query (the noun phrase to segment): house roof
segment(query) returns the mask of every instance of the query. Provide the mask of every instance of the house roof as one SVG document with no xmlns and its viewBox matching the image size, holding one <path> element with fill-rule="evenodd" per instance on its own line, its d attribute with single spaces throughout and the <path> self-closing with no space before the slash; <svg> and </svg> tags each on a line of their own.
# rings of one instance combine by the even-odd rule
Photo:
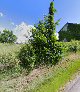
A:
<svg viewBox="0 0 80 92">
<path fill-rule="evenodd" d="M 69 23 L 67 22 L 61 29 L 58 33 L 68 24 L 69 25 L 77 25 L 75 24 L 79 25 L 80 25 L 80 24 L 76 23 Z"/>
</svg>

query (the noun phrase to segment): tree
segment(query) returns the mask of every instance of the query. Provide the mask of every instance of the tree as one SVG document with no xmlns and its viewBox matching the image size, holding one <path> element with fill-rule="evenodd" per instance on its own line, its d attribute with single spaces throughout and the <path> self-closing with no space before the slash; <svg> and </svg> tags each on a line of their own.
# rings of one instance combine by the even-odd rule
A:
<svg viewBox="0 0 80 92">
<path fill-rule="evenodd" d="M 13 33 L 13 32 L 5 29 L 4 31 L 3 29 L 3 33 L 0 33 L 0 42 L 3 43 L 14 43 L 17 39 L 17 38 Z"/>
<path fill-rule="evenodd" d="M 45 26 L 47 33 L 47 37 L 49 45 L 49 48 L 52 49 L 52 44 L 56 42 L 57 38 L 56 40 L 56 34 L 55 36 L 56 30 L 56 23 L 54 21 L 54 15 L 56 11 L 54 7 L 54 2 L 51 2 L 50 4 L 48 16 L 45 17 Z"/>
<path fill-rule="evenodd" d="M 55 64 L 61 59 L 62 55 L 62 48 L 59 42 L 59 45 L 57 41 L 56 43 L 56 34 L 55 36 L 56 30 L 56 22 L 54 22 L 54 15 L 55 11 L 54 6 L 54 2 L 51 2 L 50 5 L 49 12 L 48 16 L 46 16 L 45 15 L 44 20 L 39 21 L 39 22 L 36 26 L 35 24 L 35 29 L 32 30 L 32 39 L 30 39 L 30 43 L 29 43 L 26 45 L 20 50 L 19 57 L 21 61 L 21 63 L 22 65 L 27 67 L 27 69 L 29 65 L 30 69 L 32 67 L 33 69 L 33 66 L 38 66 L 43 64 L 47 65 L 51 65 Z"/>
<path fill-rule="evenodd" d="M 59 20 L 56 22 L 54 22 L 54 14 L 56 11 L 54 7 L 54 2 L 52 2 L 50 3 L 49 12 L 47 16 L 44 16 L 44 20 L 39 21 L 39 23 L 34 27 L 37 29 L 33 29 L 33 33 L 31 34 L 33 34 L 33 38 L 31 44 L 32 44 L 34 49 L 35 49 L 35 52 L 37 57 L 36 62 L 39 63 L 46 63 L 44 64 L 49 63 L 53 64 L 54 62 L 54 64 L 58 62 L 61 57 L 62 49 L 60 45 L 57 43 L 56 45 L 56 39 L 57 41 L 56 37 L 55 32 L 56 34 L 56 24 L 57 24 Z"/>
</svg>

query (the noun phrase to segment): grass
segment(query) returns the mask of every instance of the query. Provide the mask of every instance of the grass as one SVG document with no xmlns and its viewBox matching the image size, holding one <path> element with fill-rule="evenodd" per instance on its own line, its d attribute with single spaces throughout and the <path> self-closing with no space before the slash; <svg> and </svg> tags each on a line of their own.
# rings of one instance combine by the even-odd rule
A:
<svg viewBox="0 0 80 92">
<path fill-rule="evenodd" d="M 80 67 L 80 58 L 76 59 L 77 60 L 73 59 L 71 60 L 67 59 L 66 61 L 59 64 L 54 67 L 53 70 L 52 76 L 49 78 L 44 80 L 44 82 L 40 84 L 35 88 L 32 90 L 29 91 L 32 92 L 57 92 L 60 88 L 61 87 L 65 85 L 72 77 L 75 73 L 79 71 Z"/>
<path fill-rule="evenodd" d="M 20 71 L 20 66 L 18 65 L 19 61 L 17 58 L 17 55 L 20 49 L 23 45 L 21 44 L 12 44 L 4 43 L 0 43 L 0 80 L 5 79 L 6 79 L 6 80 L 20 75 L 19 69 Z"/>
<path fill-rule="evenodd" d="M 0 54 L 2 54 L 7 53 L 5 54 L 10 53 L 14 53 L 19 51 L 22 45 L 23 44 L 12 44 L 4 43 L 0 43 Z"/>
<path fill-rule="evenodd" d="M 0 71 L 0 92 L 20 92 L 18 91 L 23 92 L 56 92 L 70 80 L 74 74 L 80 70 L 80 52 L 74 54 L 74 53 L 67 52 L 65 55 L 65 58 L 60 62 L 56 65 L 52 67 L 49 67 L 49 70 L 46 69 L 45 71 L 46 72 L 42 71 L 40 73 L 43 72 L 41 75 L 36 73 L 37 75 L 37 78 L 36 75 L 35 76 L 36 78 L 33 79 L 29 84 L 30 85 L 26 85 L 28 80 L 27 81 L 27 76 L 25 75 L 26 71 L 24 70 L 23 74 L 21 74 L 20 70 L 22 70 L 20 66 L 13 67 L 13 68 L 8 70 L 8 72 L 5 68 L 4 71 Z M 16 56 L 20 49 L 23 45 L 13 44 L 9 45 L 11 44 L 1 44 L 0 42 L 0 48 L 1 46 L 0 53 L 0 63 L 5 64 L 10 63 L 10 65 L 12 61 L 12 63 L 16 61 L 17 63 L 18 61 L 18 60 Z M 2 63 L 1 61 L 2 60 L 1 57 L 4 56 Z M 28 77 L 30 77 L 29 74 Z M 11 56 L 8 55 L 10 54 Z M 33 76 L 34 78 L 34 73 Z M 37 72 L 39 73 L 38 71 Z M 41 76 L 38 76 L 39 75 Z M 21 88 L 22 87 L 24 88 Z"/>
</svg>

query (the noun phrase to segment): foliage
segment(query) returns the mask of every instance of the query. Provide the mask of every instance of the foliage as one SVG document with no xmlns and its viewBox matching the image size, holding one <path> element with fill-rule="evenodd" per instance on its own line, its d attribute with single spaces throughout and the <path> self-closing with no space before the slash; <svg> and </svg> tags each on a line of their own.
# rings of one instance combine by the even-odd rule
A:
<svg viewBox="0 0 80 92">
<path fill-rule="evenodd" d="M 0 34 L 0 42 L 3 43 L 14 43 L 17 39 L 17 38 L 13 33 L 13 32 L 5 29 L 5 30 L 2 31 L 4 32 Z"/>
<path fill-rule="evenodd" d="M 78 41 L 76 41 L 72 40 L 68 46 L 68 51 L 71 52 L 75 52 L 76 53 L 79 49 L 80 48 L 79 45 Z"/>
<path fill-rule="evenodd" d="M 22 46 L 23 45 L 13 44 L 6 43 L 4 44 L 5 43 L 0 43 L 0 75 L 2 71 L 3 73 L 4 71 L 8 72 L 9 70 L 14 71 L 12 70 L 16 70 L 20 68 L 19 63 L 20 61 L 17 57 L 17 55 L 19 51 Z"/>
<path fill-rule="evenodd" d="M 71 52 L 75 52 L 76 54 L 77 50 L 77 45 L 73 45 L 75 44 L 69 46 L 69 51 Z"/>
<path fill-rule="evenodd" d="M 63 90 L 59 88 L 65 87 L 64 86 L 65 84 L 71 80 L 72 80 L 72 75 L 73 77 L 75 73 L 79 72 L 80 66 L 80 57 L 79 56 L 76 58 L 72 58 L 74 57 L 68 56 L 70 57 L 66 59 L 66 61 L 60 63 L 52 69 L 53 73 L 52 71 L 51 74 L 49 70 L 49 74 L 50 73 L 48 76 L 42 77 L 43 81 L 40 82 L 42 83 L 38 83 L 36 87 L 29 91 L 30 92 L 58 92 Z M 78 54 L 74 55 L 77 56 L 77 55 Z"/>
<path fill-rule="evenodd" d="M 26 45 L 20 50 L 19 57 L 21 61 L 22 66 L 25 68 L 25 67 L 29 70 L 33 68 L 34 66 L 38 66 L 37 67 L 43 64 L 50 65 L 56 64 L 60 59 L 62 56 L 62 48 L 60 44 L 56 43 L 55 43 L 57 39 L 56 38 L 56 34 L 55 36 L 56 30 L 56 25 L 57 21 L 55 24 L 54 19 L 54 14 L 56 10 L 54 8 L 54 4 L 52 1 L 50 4 L 49 12 L 48 16 L 46 16 L 45 15 L 44 20 L 39 21 L 39 22 L 36 26 L 35 24 L 35 29 L 32 30 L 32 39 L 31 39 L 29 44 Z"/>
<path fill-rule="evenodd" d="M 19 53 L 19 55 L 18 55 L 21 62 L 20 61 L 20 65 L 27 69 L 29 72 L 32 68 L 33 69 L 36 57 L 35 59 L 35 56 L 33 47 L 29 44 L 26 44 L 26 45 L 22 47 Z"/>
<path fill-rule="evenodd" d="M 37 73 L 40 73 L 40 71 L 44 73 L 43 74 L 43 75 L 40 76 L 39 74 L 39 77 L 35 77 L 38 79 L 36 80 L 31 79 L 33 80 L 29 83 L 32 85 L 29 85 L 29 87 L 30 88 L 28 89 L 27 85 L 24 89 L 24 86 L 23 89 L 24 91 L 26 87 L 28 91 L 29 90 L 31 90 L 29 91 L 30 92 L 35 92 L 32 90 L 29 89 L 31 89 L 34 89 L 37 91 L 35 91 L 36 92 L 40 90 L 41 92 L 45 91 L 43 92 L 47 91 L 45 92 L 49 91 L 52 92 L 54 90 L 54 92 L 55 92 L 55 90 L 59 88 L 60 86 L 64 85 L 64 84 L 67 80 L 65 79 L 70 79 L 70 73 L 72 77 L 72 73 L 70 72 L 73 72 L 73 75 L 76 70 L 79 70 L 80 66 L 80 59 L 78 62 L 76 59 L 80 58 L 79 55 L 80 57 L 79 53 L 77 53 L 73 54 L 69 53 L 65 56 L 68 57 L 67 55 L 70 55 L 68 59 L 67 60 L 66 58 L 62 60 L 65 60 L 66 59 L 66 64 L 65 61 L 58 63 L 56 67 L 55 65 L 52 71 L 51 67 L 50 70 L 48 66 L 48 73 L 43 67 L 43 71 L 42 71 L 40 67 L 39 69 L 41 70 Z M 18 84 L 22 77 L 23 80 L 23 77 L 26 77 L 24 76 L 26 73 L 26 69 L 20 66 L 19 63 L 20 62 L 17 58 L 16 56 L 18 53 L 21 47 L 22 49 L 24 46 L 24 44 L 11 44 L 7 43 L 9 44 L 5 43 L 6 44 L 0 43 L 0 62 L 1 60 L 0 67 L 1 70 L 1 64 L 5 65 L 4 66 L 2 71 L 0 71 L 0 80 L 4 82 L 4 87 L 2 84 L 1 88 L 5 89 L 9 89 L 11 86 L 13 90 L 15 90 L 15 86 L 14 88 L 15 83 Z M 66 49 L 66 54 L 68 49 L 68 48 L 70 44 L 74 43 L 79 47 L 78 49 L 80 52 L 80 41 L 74 41 L 70 42 L 56 42 L 56 44 L 60 44 L 64 47 L 65 45 Z M 6 80 L 10 81 L 10 83 L 8 82 L 9 84 L 6 83 L 6 86 L 5 83 L 6 82 L 7 82 Z M 7 65 L 9 65 L 9 67 L 4 67 Z M 77 57 L 75 58 L 75 54 Z M 75 63 L 74 65 L 73 63 L 74 61 Z M 15 78 L 17 77 L 19 76 L 19 78 Z M 23 84 L 23 83 L 21 85 L 25 86 Z M 76 60 L 75 61 L 73 60 L 75 59 Z M 38 89 L 39 90 L 37 90 L 35 89 Z M 11 84 L 12 82 L 12 86 Z M 35 86 L 34 84 L 35 82 Z M 41 86 L 42 84 L 42 88 Z M 0 90 L 2 92 L 1 89 Z M 27 45 L 26 46 L 27 48 Z M 26 50 L 27 52 L 27 49 Z M 1 58 L 2 57 L 4 58 Z M 34 64 L 33 65 L 34 67 Z M 65 68 L 62 68 L 63 67 Z M 70 68 L 67 68 L 68 67 Z M 14 80 L 15 79 L 17 80 Z M 3 81 L 4 80 L 6 81 Z M 50 86 L 51 85 L 53 86 Z M 48 87 L 50 88 L 47 88 Z"/>
<path fill-rule="evenodd" d="M 61 43 L 64 51 L 64 53 L 70 52 L 74 52 L 75 53 L 79 51 L 80 51 L 80 41 L 76 40 L 72 40 L 69 42 L 58 42 Z"/>
<path fill-rule="evenodd" d="M 12 69 L 12 68 L 17 66 L 19 62 L 17 58 L 15 58 L 14 54 L 8 53 L 7 55 L 6 53 L 2 55 L 0 53 L 0 70 L 5 70 L 3 69 L 9 70 L 7 69 Z"/>
<path fill-rule="evenodd" d="M 45 15 L 44 20 L 40 21 L 39 22 L 35 27 L 37 29 L 33 29 L 33 38 L 31 42 L 32 45 L 35 50 L 35 53 L 37 57 L 36 60 L 36 64 L 42 64 L 40 63 L 45 64 L 56 64 L 59 60 L 61 58 L 62 50 L 61 45 L 55 43 L 57 39 L 56 38 L 56 34 L 55 36 L 56 30 L 56 23 L 54 21 L 54 15 L 55 11 L 56 11 L 54 7 L 54 3 L 52 1 L 50 4 L 49 12 L 48 16 L 46 16 Z"/>
</svg>

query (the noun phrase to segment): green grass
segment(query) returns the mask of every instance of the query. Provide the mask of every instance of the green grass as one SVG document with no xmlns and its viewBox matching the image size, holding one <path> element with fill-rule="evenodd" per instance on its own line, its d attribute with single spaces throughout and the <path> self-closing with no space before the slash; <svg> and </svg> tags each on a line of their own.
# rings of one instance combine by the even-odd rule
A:
<svg viewBox="0 0 80 92">
<path fill-rule="evenodd" d="M 58 91 L 60 87 L 64 86 L 72 77 L 74 74 L 80 70 L 80 52 L 75 54 L 69 52 L 68 51 L 65 55 L 66 58 L 62 61 L 60 62 L 52 68 L 51 67 L 51 71 L 48 72 L 46 71 L 47 74 L 41 75 L 41 77 L 39 77 L 39 80 L 38 77 L 36 81 L 35 79 L 33 84 L 31 81 L 29 88 L 29 90 L 26 88 L 28 88 L 26 85 L 25 89 L 27 89 L 25 92 L 56 92 Z M 13 79 L 16 79 L 16 76 L 18 79 L 18 75 L 20 78 L 21 71 L 22 69 L 19 65 L 18 67 L 17 62 L 19 62 L 18 58 L 16 57 L 18 52 L 19 52 L 20 48 L 24 45 L 19 44 L 21 45 L 15 44 L 4 44 L 0 43 L 0 63 L 5 64 L 13 64 L 13 62 L 15 62 L 16 64 L 13 65 L 16 65 L 16 66 L 11 68 L 7 70 L 6 69 L 5 67 L 4 70 L 5 71 L 0 71 L 0 80 L 3 81 L 4 81 L 4 82 L 0 89 L 1 92 L 5 92 L 4 90 L 11 88 L 9 87 L 11 84 L 7 85 L 6 84 L 8 79 L 8 81 L 15 81 L 11 79 L 15 78 Z M 18 84 L 19 81 L 17 79 L 17 82 L 13 83 L 13 82 L 12 83 L 13 90 L 15 89 L 14 85 L 16 84 L 14 83 Z M 11 56 L 8 55 L 10 54 Z M 25 76 L 24 74 L 23 76 Z M 25 91 L 21 91 L 23 92 Z"/>
<path fill-rule="evenodd" d="M 19 62 L 19 58 L 18 60 L 17 55 L 20 49 L 23 45 L 21 44 L 12 44 L 4 43 L 0 43 L 0 80 L 5 79 L 6 79 L 6 80 L 20 75 L 20 66 L 18 64 Z M 2 66 L 2 67 L 1 68 L 1 66 Z M 7 68 L 7 66 L 8 66 L 8 67 Z"/>
<path fill-rule="evenodd" d="M 19 51 L 22 45 L 23 44 L 14 44 L 4 43 L 0 43 L 0 54 L 2 54 L 7 53 L 5 54 L 10 53 L 14 53 Z"/>
<path fill-rule="evenodd" d="M 74 74 L 79 71 L 80 67 L 80 59 L 76 59 L 78 60 L 72 60 L 74 61 L 70 60 L 72 61 L 69 60 L 65 62 L 61 63 L 63 64 L 56 65 L 53 71 L 52 77 L 51 77 L 46 80 L 45 78 L 45 81 L 37 86 L 37 87 L 32 90 L 29 91 L 32 92 L 56 92 L 60 89 L 59 88 L 63 86 L 72 78 L 73 74 Z"/>
</svg>

